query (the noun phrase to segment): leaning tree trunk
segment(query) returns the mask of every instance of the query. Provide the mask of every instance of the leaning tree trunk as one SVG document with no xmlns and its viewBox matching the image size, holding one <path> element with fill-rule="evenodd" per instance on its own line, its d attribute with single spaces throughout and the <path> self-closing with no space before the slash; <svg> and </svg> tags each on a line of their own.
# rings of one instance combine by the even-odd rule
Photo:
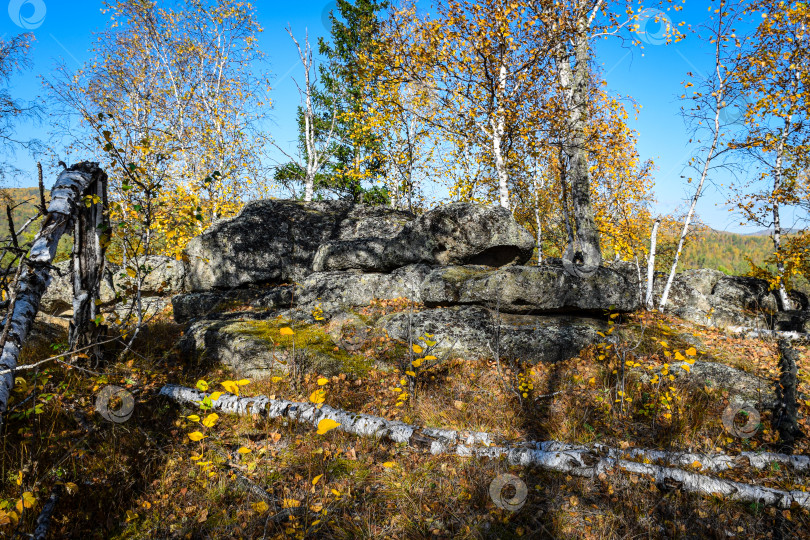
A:
<svg viewBox="0 0 810 540">
<path fill-rule="evenodd" d="M 51 200 L 40 232 L 35 239 L 27 259 L 22 263 L 25 267 L 16 286 L 13 312 L 9 313 L 10 325 L 7 339 L 0 354 L 0 416 L 6 411 L 10 394 L 14 384 L 14 374 L 21 349 L 30 331 L 39 308 L 41 298 L 50 281 L 51 263 L 55 255 L 60 238 L 65 233 L 82 202 L 82 195 L 91 184 L 102 181 L 106 176 L 96 163 L 83 162 L 72 166 L 60 174 L 51 192 Z"/>
</svg>

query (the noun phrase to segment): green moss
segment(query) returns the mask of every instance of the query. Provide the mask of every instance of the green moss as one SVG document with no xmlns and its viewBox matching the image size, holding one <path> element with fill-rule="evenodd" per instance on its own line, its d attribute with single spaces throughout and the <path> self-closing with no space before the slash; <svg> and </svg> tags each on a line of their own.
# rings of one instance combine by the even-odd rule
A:
<svg viewBox="0 0 810 540">
<path fill-rule="evenodd" d="M 486 276 L 493 273 L 493 271 L 479 268 L 471 268 L 459 266 L 454 266 L 448 268 L 443 271 L 442 276 L 443 279 L 450 282 L 462 282 L 473 278 Z"/>
<path fill-rule="evenodd" d="M 280 349 L 289 351 L 295 348 L 296 353 L 300 352 L 302 358 L 306 360 L 309 370 L 315 371 L 326 374 L 334 374 L 343 373 L 361 376 L 365 376 L 373 366 L 369 359 L 361 355 L 353 355 L 339 348 L 325 331 L 322 325 L 294 323 L 283 319 L 273 319 L 269 320 L 254 320 L 237 322 L 228 326 L 224 331 L 261 340 L 267 343 L 271 348 L 276 346 Z M 281 329 L 286 327 L 292 328 L 295 332 L 293 336 L 281 334 Z"/>
</svg>

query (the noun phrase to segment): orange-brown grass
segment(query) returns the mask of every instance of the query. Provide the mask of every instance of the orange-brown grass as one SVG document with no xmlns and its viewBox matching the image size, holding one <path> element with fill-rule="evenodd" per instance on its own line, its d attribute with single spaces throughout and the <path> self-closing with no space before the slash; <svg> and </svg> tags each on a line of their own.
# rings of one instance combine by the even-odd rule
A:
<svg viewBox="0 0 810 540">
<path fill-rule="evenodd" d="M 806 510 L 764 508 L 682 493 L 676 486 L 658 487 L 649 478 L 616 473 L 585 480 L 548 471 L 511 467 L 504 462 L 435 455 L 334 430 L 319 436 L 312 427 L 278 419 L 220 416 L 209 428 L 187 417 L 193 413 L 204 419 L 210 412 L 175 405 L 155 395 L 165 381 L 193 386 L 201 378 L 215 390 L 223 390 L 219 383 L 237 376 L 222 366 L 182 357 L 175 347 L 182 328 L 166 322 L 152 326 L 123 358 L 92 369 L 103 375 L 57 365 L 24 374 L 29 389 L 14 396 L 12 408 L 33 394 L 28 403 L 43 406 L 26 417 L 9 417 L 4 425 L 1 499 L 13 507 L 23 491 L 32 491 L 36 501 L 17 523 L 0 526 L 0 535 L 31 532 L 37 515 L 54 484 L 62 483 L 75 493 L 64 493 L 50 529 L 53 538 L 621 538 L 639 536 L 654 538 L 809 538 L 810 516 Z M 390 348 L 378 342 L 363 353 L 380 354 L 378 367 L 363 374 L 340 374 L 319 385 L 319 374 L 309 373 L 295 387 L 285 374 L 254 381 L 240 387 L 242 393 L 305 401 L 317 388 L 324 388 L 328 405 L 421 425 L 487 431 L 509 441 L 554 439 L 574 443 L 599 441 L 613 446 L 736 452 L 749 449 L 774 449 L 778 440 L 765 413 L 762 430 L 750 440 L 727 436 L 720 419 L 729 395 L 682 380 L 642 383 L 641 374 L 670 360 L 664 352 L 685 349 L 684 334 L 697 333 L 702 343 L 697 358 L 748 363 L 748 370 L 773 379 L 774 350 L 760 342 L 723 339 L 718 333 L 653 313 L 615 320 L 626 344 L 607 349 L 591 346 L 572 359 L 552 365 L 488 360 L 454 359 L 418 376 L 415 395 L 397 405 L 403 384 Z M 108 424 L 93 409 L 94 394 L 107 383 L 127 387 L 137 395 L 135 415 L 125 424 Z M 489 482 L 506 471 L 518 475 L 529 489 L 525 507 L 513 513 L 495 507 L 488 494 Z M 785 489 L 800 489 L 808 477 L 782 469 L 759 471 L 734 470 L 722 477 Z M 53 353 L 48 343 L 65 339 L 52 336 L 28 345 L 22 363 L 29 363 Z M 532 383 L 524 398 L 518 387 L 519 372 Z M 265 509 L 254 489 L 265 490 L 271 499 Z M 810 403 L 801 403 L 805 433 Z M 646 336 L 642 347 L 632 348 L 643 327 Z M 797 444 L 796 453 L 809 453 L 806 439 Z M 196 430 L 206 436 L 196 443 L 187 436 Z M 800 369 L 807 374 L 807 350 L 803 350 Z M 803 375 L 800 391 L 808 393 L 808 379 Z M 88 434 L 75 413 L 94 429 Z M 42 393 L 55 395 L 45 403 Z M 624 380 L 624 396 L 617 394 Z M 375 309 L 402 307 L 379 305 Z"/>
</svg>

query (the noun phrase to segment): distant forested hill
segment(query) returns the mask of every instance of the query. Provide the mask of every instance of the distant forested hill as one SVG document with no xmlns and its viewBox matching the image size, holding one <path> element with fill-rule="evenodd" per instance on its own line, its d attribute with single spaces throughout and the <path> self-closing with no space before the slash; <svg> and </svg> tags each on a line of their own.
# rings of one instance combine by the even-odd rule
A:
<svg viewBox="0 0 810 540">
<path fill-rule="evenodd" d="M 701 230 L 695 238 L 687 245 L 682 256 L 683 268 L 713 268 L 732 275 L 740 275 L 749 272 L 750 266 L 745 257 L 749 257 L 754 263 L 760 265 L 773 251 L 773 244 L 771 238 L 766 234 L 747 235 L 713 230 L 707 227 Z"/>
<path fill-rule="evenodd" d="M 8 222 L 6 210 L 7 205 L 13 207 L 13 217 L 15 229 L 19 230 L 29 219 L 37 214 L 37 207 L 40 203 L 38 188 L 8 188 L 0 190 L 0 238 L 7 238 L 9 234 Z M 72 240 L 69 235 L 65 235 L 60 241 L 55 261 L 63 260 L 69 256 Z M 24 243 L 32 241 L 39 229 L 39 223 L 32 223 L 19 240 Z M 46 205 L 50 199 L 50 192 L 46 189 L 45 193 Z M 3 261 L 7 260 L 6 256 Z"/>
</svg>

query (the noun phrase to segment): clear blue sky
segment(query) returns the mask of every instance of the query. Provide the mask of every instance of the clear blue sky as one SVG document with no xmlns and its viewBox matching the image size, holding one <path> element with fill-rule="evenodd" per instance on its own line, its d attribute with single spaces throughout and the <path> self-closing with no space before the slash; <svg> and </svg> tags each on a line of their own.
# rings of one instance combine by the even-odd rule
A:
<svg viewBox="0 0 810 540">
<path fill-rule="evenodd" d="M 631 126 L 639 131 L 639 150 L 643 159 L 652 158 L 657 164 L 655 192 L 658 212 L 671 212 L 691 194 L 691 186 L 679 177 L 690 154 L 689 136 L 679 112 L 682 84 L 688 72 L 711 69 L 711 53 L 706 44 L 689 35 L 686 40 L 674 45 L 656 45 L 656 23 L 649 22 L 647 43 L 643 49 L 612 39 L 595 44 L 596 57 L 603 70 L 612 92 L 631 97 L 642 107 L 638 119 L 631 119 Z M 259 42 L 268 59 L 275 79 L 271 96 L 274 103 L 271 121 L 265 127 L 280 145 L 285 145 L 296 138 L 295 111 L 299 98 L 292 78 L 300 79 L 303 73 L 295 48 L 284 28 L 290 23 L 297 37 L 302 37 L 305 29 L 309 30 L 311 42 L 328 33 L 328 11 L 335 6 L 332 0 L 301 0 L 286 2 L 273 0 L 255 2 L 260 23 L 264 30 Z M 32 53 L 33 68 L 13 80 L 15 95 L 31 97 L 43 94 L 37 75 L 49 75 L 58 61 L 64 61 L 68 67 L 76 67 L 88 60 L 94 32 L 103 28 L 109 17 L 101 13 L 101 3 L 93 1 L 11 0 L 8 4 L 12 9 L 21 4 L 22 18 L 36 24 L 45 9 L 41 25 L 31 30 L 36 38 Z M 745 230 L 724 206 L 727 194 L 710 185 L 697 208 L 702 220 L 718 230 Z M 669 13 L 675 22 L 685 21 L 688 25 L 697 26 L 706 19 L 710 2 L 703 0 L 689 0 L 683 11 Z M 34 161 L 22 152 L 17 152 L 18 167 L 30 173 L 18 180 L 21 186 L 34 185 Z M 9 36 L 22 31 L 4 9 L 0 14 L 0 36 Z M 46 126 L 23 126 L 24 134 L 47 139 Z M 715 178 L 718 185 L 727 179 Z"/>
</svg>

